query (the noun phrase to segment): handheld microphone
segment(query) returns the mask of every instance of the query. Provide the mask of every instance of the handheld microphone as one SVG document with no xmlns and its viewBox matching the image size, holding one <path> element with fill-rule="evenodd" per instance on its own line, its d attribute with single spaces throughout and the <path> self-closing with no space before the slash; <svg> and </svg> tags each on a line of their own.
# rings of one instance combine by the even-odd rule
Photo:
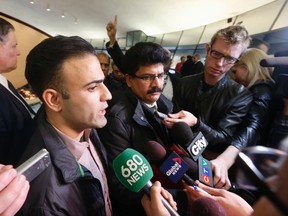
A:
<svg viewBox="0 0 288 216">
<path fill-rule="evenodd" d="M 263 67 L 275 67 L 284 66 L 288 66 L 288 57 L 286 56 L 284 57 L 279 57 L 269 58 L 263 59 L 260 61 L 260 65 Z"/>
<path fill-rule="evenodd" d="M 189 170 L 189 166 L 188 163 L 183 160 L 176 152 L 172 151 L 172 153 L 171 154 L 167 156 L 167 153 L 165 149 L 162 145 L 155 141 L 148 141 L 146 145 L 145 146 L 145 150 L 144 152 L 151 161 L 151 163 L 161 166 L 160 167 L 161 172 L 167 176 L 174 184 L 178 183 L 181 179 L 185 181 L 185 183 L 189 185 L 194 187 L 195 190 L 204 191 L 206 194 L 207 192 L 198 187 L 198 186 L 192 178 L 188 175 L 185 173 Z M 194 161 L 189 161 L 192 162 Z"/>
<path fill-rule="evenodd" d="M 132 148 L 128 148 L 120 154 L 114 159 L 113 164 L 114 171 L 116 176 L 123 185 L 128 189 L 135 192 L 139 192 L 142 189 L 150 198 L 150 188 L 152 187 L 152 183 L 150 180 L 153 176 L 153 172 L 150 165 L 144 156 L 135 150 L 131 149 Z M 172 208 L 168 201 L 161 196 L 161 200 L 163 204 L 172 216 L 179 216 L 176 210 Z"/>
<path fill-rule="evenodd" d="M 175 142 L 179 144 L 190 156 L 193 160 L 198 162 L 199 174 L 199 180 L 203 183 L 212 187 L 213 187 L 213 179 L 212 166 L 210 162 L 203 157 L 202 156 L 203 151 L 205 150 L 208 144 L 207 140 L 205 138 L 201 132 L 198 132 L 194 137 L 191 129 L 186 123 L 182 122 L 178 122 L 173 125 L 171 132 L 173 138 L 174 138 Z"/>
<path fill-rule="evenodd" d="M 173 139 L 174 137 L 175 142 L 179 144 L 182 148 L 184 148 L 193 159 L 195 161 L 197 161 L 209 143 L 207 141 L 201 132 L 198 132 L 196 136 L 193 136 L 193 131 L 192 133 L 191 129 L 186 123 L 182 122 L 178 122 L 173 125 L 171 132 Z"/>
</svg>

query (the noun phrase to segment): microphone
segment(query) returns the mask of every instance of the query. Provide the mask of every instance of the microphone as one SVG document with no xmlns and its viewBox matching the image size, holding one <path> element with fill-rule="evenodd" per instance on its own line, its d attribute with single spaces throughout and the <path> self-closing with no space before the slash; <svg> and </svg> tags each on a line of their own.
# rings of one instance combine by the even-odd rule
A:
<svg viewBox="0 0 288 216">
<path fill-rule="evenodd" d="M 212 187 L 213 187 L 213 179 L 212 166 L 210 162 L 203 157 L 202 156 L 203 151 L 205 150 L 208 144 L 207 140 L 205 138 L 201 132 L 198 132 L 194 137 L 190 127 L 184 122 L 178 122 L 173 125 L 173 126 L 171 130 L 171 134 L 174 139 L 174 141 L 188 153 L 193 160 L 198 162 L 199 174 L 199 180 L 203 183 Z"/>
<path fill-rule="evenodd" d="M 116 176 L 121 183 L 128 189 L 134 192 L 138 192 L 142 189 L 150 198 L 150 188 L 152 187 L 152 183 L 150 180 L 153 176 L 153 172 L 150 165 L 144 156 L 135 150 L 131 149 L 132 148 L 128 148 L 125 150 L 114 159 L 113 164 L 114 171 Z M 172 216 L 180 216 L 175 209 L 173 209 L 166 199 L 161 196 L 161 200 L 163 204 Z"/>
<path fill-rule="evenodd" d="M 263 67 L 273 67 L 284 66 L 288 66 L 288 57 L 286 56 L 284 57 L 279 57 L 269 58 L 263 59 L 260 61 L 260 65 Z"/>
<path fill-rule="evenodd" d="M 193 131 L 192 133 L 191 129 L 186 123 L 182 122 L 178 122 L 173 125 L 171 132 L 173 139 L 174 137 L 175 142 L 179 144 L 182 148 L 184 148 L 193 159 L 195 161 L 197 161 L 209 143 L 207 141 L 201 132 L 198 132 L 196 136 L 193 136 Z"/>
<path fill-rule="evenodd" d="M 189 166 L 176 152 L 172 151 L 173 152 L 168 155 L 165 149 L 162 145 L 155 141 L 148 141 L 146 145 L 145 146 L 144 154 L 150 159 L 152 164 L 155 164 L 159 166 L 162 173 L 166 175 L 172 182 L 176 184 L 177 183 L 182 179 L 189 185 L 194 187 L 195 190 L 204 191 L 206 194 L 207 192 L 198 187 L 198 186 L 192 178 L 188 175 L 185 173 L 189 170 Z M 195 163 L 196 162 L 190 161 L 191 162 Z M 192 159 L 186 158 L 189 159 L 188 161 Z"/>
</svg>

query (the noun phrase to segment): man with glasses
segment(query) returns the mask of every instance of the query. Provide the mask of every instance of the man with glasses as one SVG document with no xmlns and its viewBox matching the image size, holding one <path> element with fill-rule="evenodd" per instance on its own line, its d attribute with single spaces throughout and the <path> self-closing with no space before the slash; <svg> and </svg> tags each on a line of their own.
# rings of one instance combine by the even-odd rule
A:
<svg viewBox="0 0 288 216">
<path fill-rule="evenodd" d="M 239 25 L 227 27 L 216 32 L 212 38 L 210 43 L 206 45 L 206 52 L 207 54 L 203 73 L 181 79 L 173 99 L 175 114 L 168 116 L 171 117 L 164 120 L 165 124 L 170 125 L 178 121 L 185 121 L 191 128 L 194 132 L 201 131 L 209 143 L 206 149 L 203 153 L 203 156 L 211 160 L 214 177 L 214 183 L 215 187 L 228 189 L 232 186 L 228 176 L 228 170 L 233 164 L 238 153 L 244 146 L 233 145 L 229 141 L 237 130 L 250 107 L 252 100 L 251 93 L 243 86 L 236 83 L 227 76 L 227 73 L 230 69 L 238 60 L 242 54 L 249 46 L 250 38 L 246 29 Z M 250 135 L 248 131 L 247 137 Z"/>
<path fill-rule="evenodd" d="M 172 103 L 166 97 L 162 95 L 163 86 L 167 75 L 164 71 L 165 66 L 170 63 L 170 53 L 159 45 L 151 42 L 139 42 L 125 53 L 122 66 L 123 71 L 126 75 L 126 81 L 128 88 L 119 95 L 112 98 L 111 106 L 109 111 L 106 115 L 108 124 L 103 129 L 99 130 L 100 137 L 107 149 L 109 162 L 111 167 L 111 176 L 113 184 L 110 185 L 111 197 L 113 208 L 117 209 L 116 215 L 143 215 L 144 211 L 141 205 L 141 201 L 142 193 L 138 193 L 130 192 L 122 186 L 115 176 L 112 163 L 116 156 L 129 147 L 141 152 L 143 152 L 147 142 L 153 140 L 159 143 L 166 148 L 170 147 L 171 143 L 168 133 L 167 127 L 162 123 L 160 119 L 154 116 L 155 109 L 166 114 L 172 112 Z"/>
</svg>

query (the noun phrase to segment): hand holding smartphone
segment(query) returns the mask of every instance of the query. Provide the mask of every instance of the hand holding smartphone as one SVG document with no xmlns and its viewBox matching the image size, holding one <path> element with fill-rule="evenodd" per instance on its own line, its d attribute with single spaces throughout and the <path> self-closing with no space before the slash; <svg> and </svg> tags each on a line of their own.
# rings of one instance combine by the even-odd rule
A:
<svg viewBox="0 0 288 216">
<path fill-rule="evenodd" d="M 23 174 L 30 183 L 33 179 L 34 179 L 47 168 L 48 168 L 51 163 L 49 153 L 46 149 L 42 149 L 34 155 L 19 166 L 16 168 L 18 175 Z"/>
</svg>

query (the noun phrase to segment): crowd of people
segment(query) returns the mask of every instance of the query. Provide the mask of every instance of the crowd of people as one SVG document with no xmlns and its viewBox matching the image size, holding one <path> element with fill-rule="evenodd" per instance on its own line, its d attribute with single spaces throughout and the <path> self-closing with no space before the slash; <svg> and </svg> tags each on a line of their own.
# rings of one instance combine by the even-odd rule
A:
<svg viewBox="0 0 288 216">
<path fill-rule="evenodd" d="M 139 42 L 123 53 L 116 40 L 117 26 L 117 17 L 106 25 L 107 33 L 110 40 L 106 45 L 107 51 L 97 53 L 90 43 L 78 36 L 57 36 L 46 39 L 34 47 L 27 56 L 25 70 L 25 78 L 43 104 L 36 114 L 17 92 L 13 85 L 1 74 L 13 71 L 17 66 L 17 58 L 20 54 L 13 26 L 4 19 L 0 18 L 0 161 L 0 215 L 143 215 L 156 216 L 170 215 L 161 200 L 164 196 L 181 215 L 272 215 L 281 215 L 281 211 L 266 198 L 248 199 L 249 191 L 239 194 L 235 188 L 236 159 L 239 153 L 248 146 L 271 146 L 268 140 L 276 140 L 271 131 L 272 126 L 278 118 L 273 112 L 273 105 L 276 94 L 284 106 L 280 113 L 283 119 L 287 114 L 288 95 L 284 87 L 278 90 L 273 77 L 273 68 L 260 66 L 260 60 L 270 57 L 258 48 L 249 48 L 251 38 L 244 26 L 234 25 L 218 30 L 205 46 L 206 54 L 205 63 L 201 63 L 201 56 L 196 53 L 192 56 L 182 57 L 176 68 L 176 77 L 168 73 L 171 63 L 171 52 L 155 42 Z M 196 181 L 197 186 L 192 186 L 182 182 L 175 184 L 160 172 L 159 165 L 163 162 L 153 160 L 153 156 L 159 147 L 151 146 L 151 140 L 168 153 L 176 149 L 181 157 L 189 159 L 190 177 L 197 178 L 198 166 L 185 152 L 176 145 L 173 135 L 173 125 L 183 121 L 194 133 L 201 132 L 208 141 L 208 145 L 202 155 L 212 163 L 214 189 Z M 154 171 L 153 183 L 149 197 L 142 192 L 132 192 L 122 185 L 113 170 L 113 160 L 127 148 L 132 148 L 146 156 Z M 51 165 L 32 181 L 27 182 L 25 175 L 17 175 L 15 168 L 43 148 L 48 150 L 51 160 Z M 288 206 L 287 171 L 287 158 L 285 158 L 271 186 L 283 202 Z M 155 111 L 167 114 L 166 118 L 155 117 Z M 269 206 L 269 210 L 263 213 L 263 205 Z"/>
</svg>

